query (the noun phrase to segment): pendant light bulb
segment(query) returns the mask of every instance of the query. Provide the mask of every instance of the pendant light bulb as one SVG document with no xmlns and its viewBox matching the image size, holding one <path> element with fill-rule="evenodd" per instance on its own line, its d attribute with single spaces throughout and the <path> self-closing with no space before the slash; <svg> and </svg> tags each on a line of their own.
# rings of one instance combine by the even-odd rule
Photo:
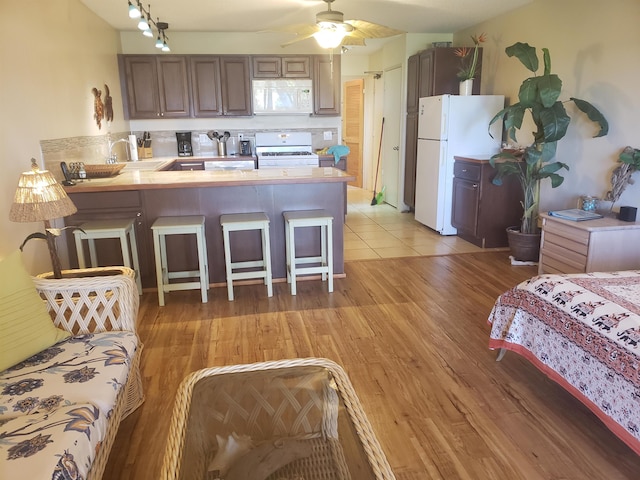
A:
<svg viewBox="0 0 640 480">
<path fill-rule="evenodd" d="M 158 35 L 155 45 L 156 48 L 162 48 L 163 46 L 163 42 L 160 36 Z"/>
<path fill-rule="evenodd" d="M 162 51 L 165 52 L 169 52 L 170 50 L 170 49 L 166 42 L 165 41 L 162 47 Z"/>
<path fill-rule="evenodd" d="M 128 0 L 128 13 L 130 18 L 135 19 L 139 18 L 141 17 L 141 13 L 139 9 L 130 2 L 132 1 Z"/>
<path fill-rule="evenodd" d="M 142 30 L 143 31 L 149 28 L 149 25 L 144 17 L 141 17 L 138 24 L 138 29 Z"/>
<path fill-rule="evenodd" d="M 153 33 L 150 27 L 149 27 L 142 32 L 144 36 L 149 37 L 153 37 Z"/>
</svg>

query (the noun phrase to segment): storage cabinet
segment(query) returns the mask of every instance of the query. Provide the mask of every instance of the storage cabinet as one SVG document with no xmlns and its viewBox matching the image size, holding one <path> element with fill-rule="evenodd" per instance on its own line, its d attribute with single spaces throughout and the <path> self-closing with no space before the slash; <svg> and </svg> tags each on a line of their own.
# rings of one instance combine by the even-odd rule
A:
<svg viewBox="0 0 640 480">
<path fill-rule="evenodd" d="M 186 57 L 177 55 L 167 56 L 142 55 L 138 56 L 124 56 L 122 61 L 124 73 L 123 90 L 126 91 L 125 117 L 133 119 L 168 118 L 182 118 L 191 116 L 189 96 L 189 89 Z"/>
<path fill-rule="evenodd" d="M 340 116 L 341 81 L 340 56 L 336 55 L 331 56 L 327 55 L 315 55 L 313 58 L 313 85 L 314 107 L 314 115 L 321 116 Z"/>
<path fill-rule="evenodd" d="M 522 191 L 516 178 L 510 177 L 503 179 L 503 184 L 499 186 L 493 184 L 492 180 L 496 172 L 487 159 L 477 159 L 462 157 L 455 157 L 453 186 L 452 193 L 452 224 L 458 231 L 458 236 L 482 248 L 504 247 L 508 245 L 506 228 L 520 223 L 522 212 L 520 205 L 522 198 Z"/>
<path fill-rule="evenodd" d="M 554 217 L 542 213 L 542 229 L 539 273 L 579 273 L 636 269 L 640 269 L 640 249 L 636 246 L 640 245 L 640 222 L 625 222 L 609 217 L 594 220 L 575 222 Z"/>
<path fill-rule="evenodd" d="M 252 74 L 253 78 L 311 78 L 310 56 L 252 56 Z"/>
<path fill-rule="evenodd" d="M 409 57 L 407 68 L 407 110 L 405 140 L 405 150 L 404 203 L 413 208 L 415 207 L 415 191 L 416 171 L 418 114 L 419 98 L 429 96 L 459 93 L 459 81 L 457 76 L 460 66 L 460 58 L 454 54 L 455 48 L 451 47 L 427 49 Z M 480 75 L 474 81 L 473 94 L 480 94 Z M 482 49 L 478 49 L 481 60 Z"/>
<path fill-rule="evenodd" d="M 248 58 L 244 56 L 222 56 L 194 55 L 189 57 L 189 61 L 191 76 L 191 93 L 193 105 L 194 116 L 200 118 L 223 116 L 246 116 L 251 115 L 250 71 Z"/>
</svg>

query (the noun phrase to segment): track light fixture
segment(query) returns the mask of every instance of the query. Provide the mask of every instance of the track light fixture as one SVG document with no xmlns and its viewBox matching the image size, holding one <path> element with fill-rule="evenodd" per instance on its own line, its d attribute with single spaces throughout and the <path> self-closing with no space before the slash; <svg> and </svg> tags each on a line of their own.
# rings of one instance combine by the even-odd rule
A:
<svg viewBox="0 0 640 480">
<path fill-rule="evenodd" d="M 154 35 L 151 27 L 156 27 L 158 33 L 155 46 L 165 52 L 169 52 L 170 49 L 167 43 L 167 38 L 165 31 L 168 27 L 168 23 L 159 21 L 159 17 L 156 21 L 153 21 L 150 15 L 150 3 L 147 9 L 145 9 L 139 0 L 136 0 L 136 5 L 132 4 L 130 0 L 128 0 L 128 13 L 130 18 L 138 20 L 137 28 L 142 31 L 143 35 L 152 38 Z"/>
</svg>

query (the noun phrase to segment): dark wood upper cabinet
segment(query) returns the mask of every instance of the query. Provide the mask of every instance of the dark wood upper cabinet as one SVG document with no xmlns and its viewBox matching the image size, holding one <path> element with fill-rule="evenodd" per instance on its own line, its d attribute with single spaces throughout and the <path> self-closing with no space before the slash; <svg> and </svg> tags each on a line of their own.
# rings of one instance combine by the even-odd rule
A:
<svg viewBox="0 0 640 480">
<path fill-rule="evenodd" d="M 252 100 L 250 78 L 250 65 L 248 56 L 221 56 L 220 60 L 222 92 L 222 106 L 224 115 L 243 116 L 248 116 L 252 115 Z"/>
<path fill-rule="evenodd" d="M 222 102 L 221 83 L 220 60 L 218 56 L 204 56 L 191 56 L 189 59 L 191 78 L 191 85 L 193 112 L 195 117 L 213 117 L 223 115 Z"/>
<path fill-rule="evenodd" d="M 341 81 L 340 55 L 335 55 L 331 56 L 327 55 L 315 55 L 313 58 L 313 85 L 314 107 L 314 115 L 323 116 L 336 116 L 340 115 Z"/>
<path fill-rule="evenodd" d="M 252 72 L 253 78 L 310 78 L 311 74 L 310 65 L 310 56 L 273 56 L 259 55 L 257 56 L 252 56 Z"/>
<path fill-rule="evenodd" d="M 171 56 L 141 55 L 139 56 L 124 56 L 122 60 L 124 75 L 123 85 L 126 92 L 125 117 L 135 119 L 164 118 L 178 118 L 190 116 L 189 90 L 186 60 L 184 56 Z"/>
</svg>

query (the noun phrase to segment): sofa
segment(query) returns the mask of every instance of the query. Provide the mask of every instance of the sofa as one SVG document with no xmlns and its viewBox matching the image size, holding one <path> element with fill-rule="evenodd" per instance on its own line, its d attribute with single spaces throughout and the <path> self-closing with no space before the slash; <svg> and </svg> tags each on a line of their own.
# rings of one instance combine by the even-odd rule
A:
<svg viewBox="0 0 640 480">
<path fill-rule="evenodd" d="M 31 277 L 22 266 L 21 251 L 0 260 L 0 478 L 56 479 L 101 479 L 120 421 L 141 405 L 144 399 L 139 365 L 142 346 L 136 332 L 139 298 L 133 271 L 125 267 L 65 271 L 62 279 Z"/>
</svg>

